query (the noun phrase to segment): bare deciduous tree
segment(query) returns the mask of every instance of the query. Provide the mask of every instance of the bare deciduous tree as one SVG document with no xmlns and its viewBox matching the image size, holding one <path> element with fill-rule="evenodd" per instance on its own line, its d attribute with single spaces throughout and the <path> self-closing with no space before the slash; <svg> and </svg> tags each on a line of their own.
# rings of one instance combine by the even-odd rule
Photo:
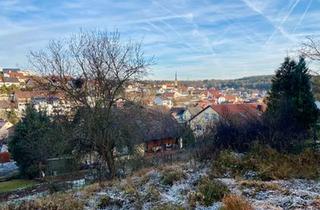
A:
<svg viewBox="0 0 320 210">
<path fill-rule="evenodd" d="M 86 118 L 83 123 L 91 123 L 85 127 L 85 139 L 90 141 L 90 149 L 98 153 L 101 158 L 107 163 L 111 176 L 115 177 L 115 168 L 113 152 L 117 142 L 117 138 L 122 134 L 115 130 L 113 123 L 115 119 L 112 110 L 118 100 L 123 97 L 123 91 L 124 87 L 128 82 L 142 78 L 147 72 L 149 67 L 152 63 L 152 58 L 146 60 L 140 43 L 129 41 L 125 43 L 121 42 L 120 35 L 117 31 L 110 33 L 103 31 L 81 32 L 68 39 L 57 41 L 51 41 L 46 49 L 36 52 L 31 52 L 30 56 L 30 60 L 34 67 L 42 74 L 42 80 L 41 84 L 52 90 L 63 92 L 67 100 L 71 102 L 74 106 L 75 110 L 85 109 L 87 113 L 81 116 Z"/>
<path fill-rule="evenodd" d="M 306 41 L 302 43 L 302 46 L 300 50 L 300 53 L 304 56 L 311 59 L 311 60 L 320 61 L 320 41 L 316 40 L 315 39 L 311 37 L 307 37 L 307 39 Z"/>
</svg>

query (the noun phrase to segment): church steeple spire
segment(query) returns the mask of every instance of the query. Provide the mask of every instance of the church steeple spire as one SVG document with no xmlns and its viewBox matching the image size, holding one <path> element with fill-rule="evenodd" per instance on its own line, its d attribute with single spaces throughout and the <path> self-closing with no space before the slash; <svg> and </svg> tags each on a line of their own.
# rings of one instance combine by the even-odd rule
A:
<svg viewBox="0 0 320 210">
<path fill-rule="evenodd" d="M 177 72 L 175 72 L 175 86 L 177 89 L 178 85 Z"/>
</svg>

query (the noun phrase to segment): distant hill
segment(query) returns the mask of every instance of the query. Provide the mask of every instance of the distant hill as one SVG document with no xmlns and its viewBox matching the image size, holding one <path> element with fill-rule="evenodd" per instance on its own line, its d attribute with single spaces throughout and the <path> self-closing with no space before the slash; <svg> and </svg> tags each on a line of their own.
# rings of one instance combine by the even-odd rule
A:
<svg viewBox="0 0 320 210">
<path fill-rule="evenodd" d="M 255 76 L 245 77 L 237 79 L 219 80 L 214 79 L 208 80 L 185 81 L 178 81 L 181 83 L 188 86 L 203 86 L 219 88 L 219 89 L 228 87 L 229 88 L 233 88 L 237 89 L 241 88 L 248 89 L 254 89 L 267 90 L 271 87 L 271 83 L 272 75 L 264 75 L 262 76 Z"/>
<path fill-rule="evenodd" d="M 187 86 L 202 87 L 202 86 L 213 87 L 220 89 L 225 87 L 239 89 L 243 88 L 244 89 L 250 89 L 269 90 L 271 86 L 271 80 L 273 75 L 263 75 L 261 76 L 255 76 L 245 77 L 237 79 L 219 80 L 214 79 L 206 80 L 197 80 L 179 81 L 180 84 L 183 84 Z M 312 89 L 316 100 L 320 100 L 320 76 L 312 76 L 311 83 L 312 81 Z M 146 81 L 149 83 L 154 83 L 159 84 L 165 82 L 172 82 L 172 80 L 170 81 Z"/>
</svg>

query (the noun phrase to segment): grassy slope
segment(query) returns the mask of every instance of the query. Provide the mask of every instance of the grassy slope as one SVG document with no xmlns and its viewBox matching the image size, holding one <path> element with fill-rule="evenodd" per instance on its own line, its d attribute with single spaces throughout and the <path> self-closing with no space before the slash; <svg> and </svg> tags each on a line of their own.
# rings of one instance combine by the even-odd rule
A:
<svg viewBox="0 0 320 210">
<path fill-rule="evenodd" d="M 8 181 L 2 182 L 0 182 L 0 193 L 13 191 L 18 189 L 22 189 L 34 186 L 36 183 L 37 182 L 30 180 L 17 179 Z"/>
</svg>

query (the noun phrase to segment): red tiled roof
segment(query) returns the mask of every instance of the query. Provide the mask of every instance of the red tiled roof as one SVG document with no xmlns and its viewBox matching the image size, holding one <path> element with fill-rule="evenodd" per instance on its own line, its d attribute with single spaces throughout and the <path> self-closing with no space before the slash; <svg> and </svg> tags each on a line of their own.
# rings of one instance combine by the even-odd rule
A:
<svg viewBox="0 0 320 210">
<path fill-rule="evenodd" d="M 251 107 L 260 111 L 265 112 L 267 108 L 267 105 L 263 103 L 248 103 L 245 105 L 250 106 L 251 106 Z"/>
<path fill-rule="evenodd" d="M 9 77 L 16 78 L 20 78 L 21 79 L 25 78 L 24 74 L 20 72 L 12 71 L 11 71 L 8 73 Z"/>
<path fill-rule="evenodd" d="M 32 97 L 39 96 L 47 96 L 48 94 L 48 92 L 44 91 L 17 91 L 14 93 L 16 98 L 19 99 L 24 99 L 29 98 L 31 99 Z"/>
<path fill-rule="evenodd" d="M 218 105 L 213 105 L 212 108 L 223 118 L 227 118 L 235 120 L 245 120 L 254 119 L 256 120 L 260 118 L 261 114 L 261 112 L 259 111 L 251 105 L 249 104 L 220 104 Z"/>
<path fill-rule="evenodd" d="M 17 108 L 16 104 L 11 102 L 7 100 L 0 100 L 0 109 L 8 109 Z"/>
<path fill-rule="evenodd" d="M 173 98 L 174 97 L 174 93 L 165 93 L 164 92 L 163 97 L 168 98 Z"/>
<path fill-rule="evenodd" d="M 225 95 L 224 98 L 228 101 L 235 101 L 237 97 L 232 95 Z"/>
<path fill-rule="evenodd" d="M 19 90 L 14 93 L 16 98 L 19 99 L 30 99 L 34 97 L 40 97 L 38 96 L 44 97 L 51 96 L 55 96 L 59 98 L 63 98 L 64 94 L 62 92 L 58 92 L 52 93 L 48 91 L 39 90 L 37 91 L 23 91 Z"/>
<path fill-rule="evenodd" d="M 215 98 L 217 98 L 221 96 L 223 94 L 219 93 L 221 92 L 215 89 L 210 89 L 208 90 L 207 91 L 207 96 L 211 96 Z"/>
</svg>

